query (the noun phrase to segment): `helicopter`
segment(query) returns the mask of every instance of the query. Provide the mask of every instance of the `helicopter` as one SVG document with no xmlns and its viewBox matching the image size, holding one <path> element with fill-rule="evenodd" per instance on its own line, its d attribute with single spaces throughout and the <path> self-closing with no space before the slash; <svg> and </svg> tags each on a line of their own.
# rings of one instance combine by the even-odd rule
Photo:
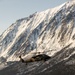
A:
<svg viewBox="0 0 75 75">
<path fill-rule="evenodd" d="M 45 54 L 39 54 L 37 55 L 36 55 L 26 60 L 25 60 L 20 56 L 22 55 L 19 56 L 20 60 L 22 63 L 26 63 L 27 66 L 27 63 L 39 61 L 43 61 L 44 62 L 50 59 L 51 59 L 51 57 Z"/>
<path fill-rule="evenodd" d="M 24 60 L 20 54 L 19 58 L 22 63 L 26 63 L 27 66 L 27 63 L 33 62 L 42 61 L 44 62 L 52 58 L 51 56 L 46 55 L 46 53 L 44 52 L 48 52 L 52 53 L 50 51 L 55 51 L 50 49 L 51 50 L 47 51 L 41 52 L 37 52 L 37 45 L 36 48 L 36 52 L 34 56 L 32 56 L 28 59 L 26 59 Z M 36 54 L 37 53 L 39 54 Z M 29 54 L 29 56 L 30 56 L 30 55 Z"/>
</svg>

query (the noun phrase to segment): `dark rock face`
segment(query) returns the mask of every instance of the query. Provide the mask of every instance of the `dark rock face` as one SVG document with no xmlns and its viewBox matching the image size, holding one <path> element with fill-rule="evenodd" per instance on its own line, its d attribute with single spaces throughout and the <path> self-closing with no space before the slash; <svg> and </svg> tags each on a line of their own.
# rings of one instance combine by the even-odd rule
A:
<svg viewBox="0 0 75 75">
<path fill-rule="evenodd" d="M 52 67 L 50 63 L 49 64 L 41 62 L 37 63 L 38 62 L 32 63 L 27 64 L 29 65 L 22 64 L 24 63 L 17 62 L 14 64 L 0 71 L 0 75 L 43 75 L 41 74 L 46 75 L 59 75 L 57 74 L 62 75 L 75 75 L 75 65 L 68 65 L 64 64 L 66 63 L 66 61 L 62 61 L 62 62 L 56 64 L 55 63 Z"/>
</svg>

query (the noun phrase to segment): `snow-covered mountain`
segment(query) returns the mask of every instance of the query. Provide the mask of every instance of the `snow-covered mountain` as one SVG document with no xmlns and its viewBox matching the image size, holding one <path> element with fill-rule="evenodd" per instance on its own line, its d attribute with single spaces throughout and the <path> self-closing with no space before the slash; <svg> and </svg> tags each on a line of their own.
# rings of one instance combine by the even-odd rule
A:
<svg viewBox="0 0 75 75">
<path fill-rule="evenodd" d="M 37 12 L 33 14 L 28 17 L 24 18 L 18 20 L 14 23 L 5 31 L 4 32 L 0 37 L 0 62 L 9 61 L 7 62 L 12 61 L 18 60 L 18 56 L 21 55 L 25 57 L 31 56 L 30 57 L 34 55 L 38 52 L 44 53 L 48 55 L 53 57 L 54 63 L 58 61 L 67 60 L 71 58 L 75 53 L 75 1 L 73 0 L 71 1 L 69 1 L 57 7 L 49 9 L 45 11 L 39 12 Z"/>
</svg>

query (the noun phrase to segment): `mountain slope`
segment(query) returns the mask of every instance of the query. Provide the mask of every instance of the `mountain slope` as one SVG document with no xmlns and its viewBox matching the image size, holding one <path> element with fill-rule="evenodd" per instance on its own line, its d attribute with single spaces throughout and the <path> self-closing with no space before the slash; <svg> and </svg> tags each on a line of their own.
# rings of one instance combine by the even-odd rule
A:
<svg viewBox="0 0 75 75">
<path fill-rule="evenodd" d="M 66 62 L 70 63 L 71 65 L 71 62 L 74 62 L 74 58 L 73 61 L 71 58 L 74 56 L 75 52 L 75 1 L 73 0 L 74 1 L 70 1 L 63 4 L 57 7 L 40 12 L 37 12 L 33 14 L 28 17 L 21 19 L 18 20 L 9 27 L 0 37 L 0 57 L 1 63 L 3 62 L 7 62 L 8 68 L 10 68 L 10 66 L 13 66 L 8 64 L 9 62 L 10 61 L 17 61 L 19 60 L 18 57 L 20 55 L 24 56 L 24 58 L 28 58 L 34 56 L 32 55 L 36 55 L 37 51 L 38 52 L 44 53 L 50 56 L 52 56 L 52 59 L 48 61 L 50 62 L 48 63 L 51 64 L 45 67 L 47 67 L 49 66 L 49 69 L 53 69 L 54 71 L 58 71 L 54 69 L 58 66 L 57 65 L 61 66 L 61 63 L 63 63 L 62 66 L 66 64 Z M 52 68 L 51 67 L 50 65 L 55 65 L 56 64 L 57 64 L 56 67 Z M 44 70 L 45 66 L 44 65 L 44 69 L 43 66 L 41 66 L 41 70 Z M 23 71 L 25 71 L 28 69 L 20 67 L 23 69 L 26 69 Z M 40 71 L 38 67 L 34 64 L 39 71 Z M 36 63 L 39 65 L 42 63 Z M 20 62 L 17 63 L 21 64 Z M 35 72 L 34 75 L 36 75 Z M 31 65 L 30 66 L 33 68 Z M 29 70 L 28 72 L 30 73 Z M 17 66 L 19 66 L 18 64 Z M 60 69 L 59 67 L 58 69 Z"/>
<path fill-rule="evenodd" d="M 69 59 L 60 61 L 57 59 L 61 58 L 59 57 L 60 53 L 63 54 L 61 52 L 59 53 L 57 54 L 59 55 L 55 55 L 52 59 L 45 62 L 39 61 L 41 62 L 36 62 L 30 63 L 27 65 L 24 64 L 20 62 L 17 62 L 11 65 L 8 65 L 10 66 L 5 68 L 5 69 L 0 70 L 0 74 L 3 75 L 8 75 L 6 74 L 10 75 L 14 75 L 12 74 L 17 75 L 31 75 L 29 74 L 34 75 L 43 75 L 41 74 L 46 75 L 59 75 L 57 74 L 64 75 L 75 75 L 75 54 L 70 57 Z M 68 51 L 72 50 L 73 49 L 69 49 Z M 66 48 L 63 49 L 66 50 Z M 75 51 L 75 48 L 74 49 Z"/>
</svg>

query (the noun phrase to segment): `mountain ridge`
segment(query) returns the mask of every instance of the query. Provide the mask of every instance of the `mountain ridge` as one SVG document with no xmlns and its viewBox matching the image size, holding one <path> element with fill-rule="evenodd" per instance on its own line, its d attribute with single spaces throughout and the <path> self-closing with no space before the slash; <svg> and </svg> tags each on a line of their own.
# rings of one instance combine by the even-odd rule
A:
<svg viewBox="0 0 75 75">
<path fill-rule="evenodd" d="M 49 9 L 45 11 L 39 12 L 37 12 L 33 14 L 28 17 L 24 18 L 18 20 L 14 23 L 4 32 L 0 38 L 0 52 L 1 50 L 0 57 L 8 58 L 7 59 L 7 61 L 12 60 L 14 60 L 14 56 L 18 57 L 19 54 L 23 54 L 23 55 L 27 53 L 25 52 L 35 51 L 37 47 L 37 51 L 45 52 L 45 50 L 53 50 L 53 51 L 49 53 L 45 53 L 51 56 L 55 54 L 55 53 L 59 51 L 64 47 L 71 43 L 75 43 L 73 42 L 75 37 L 74 30 L 75 32 L 74 26 L 75 28 L 74 21 L 75 20 L 74 17 L 75 10 L 74 8 L 75 6 L 74 5 L 75 1 L 70 1 L 68 2 L 67 2 L 59 6 L 52 9 Z M 74 47 L 74 44 L 71 45 Z"/>
</svg>

